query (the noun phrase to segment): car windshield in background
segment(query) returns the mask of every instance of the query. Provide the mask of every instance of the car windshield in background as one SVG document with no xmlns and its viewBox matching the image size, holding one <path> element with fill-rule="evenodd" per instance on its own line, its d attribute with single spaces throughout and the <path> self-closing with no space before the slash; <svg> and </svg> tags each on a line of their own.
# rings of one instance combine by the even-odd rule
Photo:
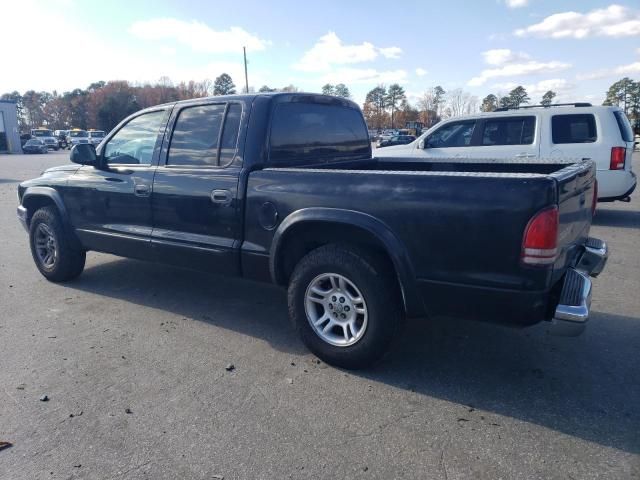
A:
<svg viewBox="0 0 640 480">
<path fill-rule="evenodd" d="M 87 137 L 88 135 L 89 134 L 85 131 L 71 131 L 69 134 L 70 137 Z"/>
<path fill-rule="evenodd" d="M 105 133 L 103 132 L 89 132 L 91 137 L 104 137 L 105 135 Z"/>
<path fill-rule="evenodd" d="M 33 136 L 40 137 L 48 137 L 53 136 L 51 131 L 49 130 L 37 130 L 33 131 Z"/>
<path fill-rule="evenodd" d="M 42 146 L 43 144 L 44 143 L 40 140 L 32 139 L 25 143 L 25 146 Z"/>
</svg>

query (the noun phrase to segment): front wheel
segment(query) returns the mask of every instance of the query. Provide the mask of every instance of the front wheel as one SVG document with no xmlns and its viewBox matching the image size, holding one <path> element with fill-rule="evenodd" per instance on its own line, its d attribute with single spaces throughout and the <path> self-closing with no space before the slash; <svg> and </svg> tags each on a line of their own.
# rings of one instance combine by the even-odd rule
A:
<svg viewBox="0 0 640 480">
<path fill-rule="evenodd" d="M 288 292 L 289 314 L 301 339 L 312 352 L 329 364 L 350 369 L 366 367 L 378 360 L 387 352 L 400 325 L 404 314 L 397 284 L 391 267 L 374 255 L 354 247 L 337 245 L 326 245 L 311 252 L 300 261 L 293 273 Z"/>
<path fill-rule="evenodd" d="M 56 282 L 61 282 L 70 280 L 80 275 L 84 268 L 86 256 L 85 251 L 72 248 L 71 242 L 65 232 L 59 215 L 55 207 L 50 206 L 41 208 L 34 213 L 30 223 L 30 244 L 33 259 L 38 269 L 46 279 Z"/>
</svg>

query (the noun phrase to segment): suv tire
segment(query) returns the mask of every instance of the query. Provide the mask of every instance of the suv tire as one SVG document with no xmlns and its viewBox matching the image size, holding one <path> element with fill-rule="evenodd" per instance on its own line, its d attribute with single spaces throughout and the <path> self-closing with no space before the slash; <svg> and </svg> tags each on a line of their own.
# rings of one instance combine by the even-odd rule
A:
<svg viewBox="0 0 640 480">
<path fill-rule="evenodd" d="M 368 252 L 353 246 L 330 244 L 311 251 L 297 264 L 292 275 L 288 290 L 289 315 L 302 341 L 313 353 L 326 362 L 335 366 L 350 369 L 362 368 L 371 365 L 383 357 L 388 350 L 404 318 L 401 298 L 394 272 L 380 259 Z"/>
<path fill-rule="evenodd" d="M 35 212 L 30 222 L 29 236 L 32 255 L 38 269 L 44 277 L 51 281 L 62 282 L 75 278 L 81 274 L 85 266 L 86 252 L 72 248 L 71 242 L 64 230 L 60 216 L 56 208 L 51 206 L 41 208 Z"/>
</svg>

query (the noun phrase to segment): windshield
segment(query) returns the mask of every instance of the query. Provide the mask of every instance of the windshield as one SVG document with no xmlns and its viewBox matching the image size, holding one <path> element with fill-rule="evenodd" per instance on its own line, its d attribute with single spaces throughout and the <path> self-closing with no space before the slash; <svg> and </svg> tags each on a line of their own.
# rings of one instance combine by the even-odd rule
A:
<svg viewBox="0 0 640 480">
<path fill-rule="evenodd" d="M 87 137 L 88 135 L 88 133 L 86 131 L 82 130 L 77 130 L 75 131 L 71 131 L 69 134 L 70 137 Z"/>
<path fill-rule="evenodd" d="M 40 137 L 48 137 L 53 136 L 51 130 L 33 130 L 32 133 L 33 136 Z"/>
<path fill-rule="evenodd" d="M 43 145 L 42 141 L 34 139 L 30 139 L 32 140 L 27 141 L 25 145 L 26 146 L 32 146 L 39 145 Z"/>
<path fill-rule="evenodd" d="M 94 137 L 103 137 L 105 136 L 105 132 L 101 131 L 91 131 L 93 132 L 89 132 L 89 136 Z"/>
</svg>

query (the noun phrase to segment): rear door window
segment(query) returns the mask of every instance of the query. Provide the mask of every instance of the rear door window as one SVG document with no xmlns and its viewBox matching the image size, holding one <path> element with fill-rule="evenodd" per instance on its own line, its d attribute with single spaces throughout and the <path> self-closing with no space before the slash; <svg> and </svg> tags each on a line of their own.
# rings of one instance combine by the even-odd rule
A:
<svg viewBox="0 0 640 480">
<path fill-rule="evenodd" d="M 613 111 L 622 139 L 626 142 L 630 142 L 634 141 L 634 137 L 632 128 L 628 119 L 625 113 L 621 111 Z"/>
<path fill-rule="evenodd" d="M 591 143 L 597 141 L 597 134 L 594 114 L 567 114 L 565 115 L 554 115 L 552 118 L 552 140 L 554 144 Z"/>
<path fill-rule="evenodd" d="M 299 165 L 345 159 L 368 158 L 370 154 L 370 141 L 365 123 L 359 111 L 353 108 L 337 105 L 328 105 L 316 103 L 293 102 L 277 104 L 273 115 L 270 136 L 270 164 L 275 165 Z"/>
<path fill-rule="evenodd" d="M 218 144 L 225 111 L 227 104 L 211 104 L 188 107 L 181 110 L 177 119 L 169 148 L 167 164 L 183 166 L 218 166 Z"/>
<path fill-rule="evenodd" d="M 482 146 L 507 145 L 528 145 L 533 143 L 535 124 L 535 116 L 528 116 L 524 117 L 512 117 L 498 118 L 484 121 L 482 140 Z"/>
</svg>

